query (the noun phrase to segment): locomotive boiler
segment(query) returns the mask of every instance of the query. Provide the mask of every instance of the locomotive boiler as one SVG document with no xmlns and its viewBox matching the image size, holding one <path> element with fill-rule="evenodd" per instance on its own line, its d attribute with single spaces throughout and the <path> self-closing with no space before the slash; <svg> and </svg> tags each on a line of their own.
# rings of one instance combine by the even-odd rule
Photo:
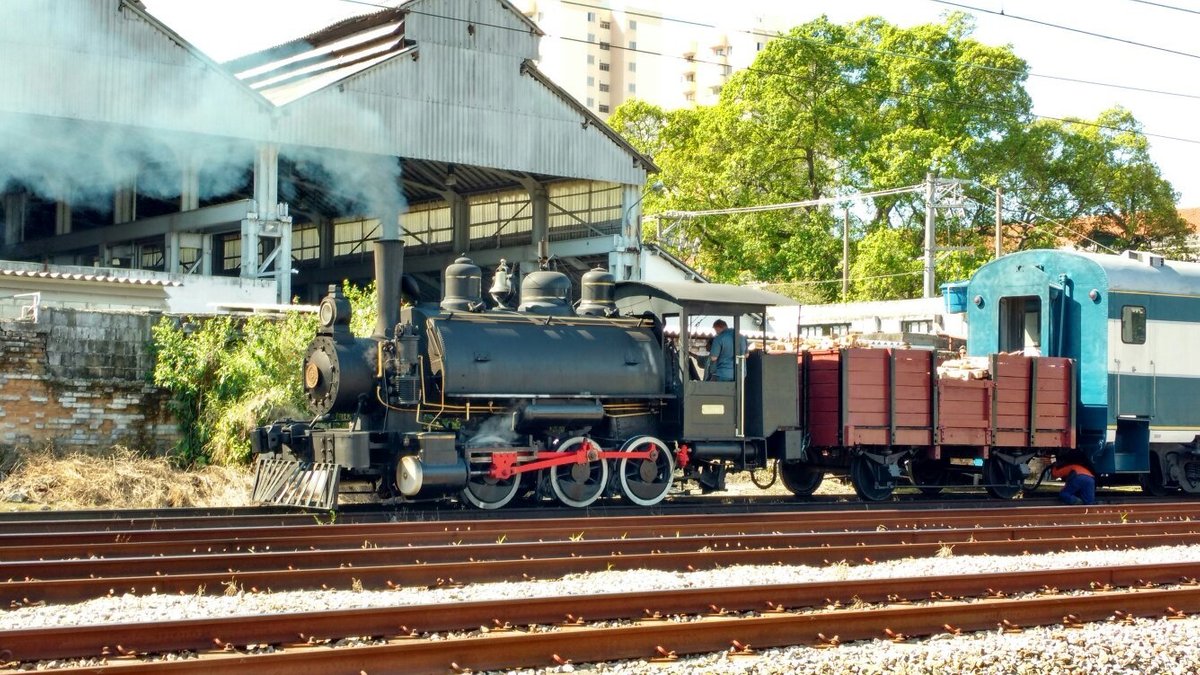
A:
<svg viewBox="0 0 1200 675">
<path fill-rule="evenodd" d="M 652 505 L 665 497 L 679 470 L 708 490 L 721 488 L 726 469 L 755 468 L 768 463 L 768 436 L 776 453 L 797 445 L 794 356 L 760 354 L 746 376 L 740 368 L 735 382 L 691 381 L 680 367 L 691 367 L 686 329 L 689 313 L 699 310 L 732 317 L 736 331 L 744 313 L 765 314 L 765 306 L 788 299 L 752 289 L 704 284 L 702 293 L 677 297 L 654 285 L 618 284 L 602 268 L 583 274 L 580 303 L 572 306 L 570 278 L 546 268 L 524 276 L 515 309 L 503 302 L 510 275 L 503 263 L 496 271 L 492 306 L 483 301 L 481 269 L 464 256 L 444 269 L 444 298 L 437 304 L 402 304 L 403 247 L 400 241 L 378 241 L 375 248 L 379 319 L 371 337 L 356 337 L 349 331 L 351 306 L 335 285 L 319 305 L 319 329 L 303 361 L 303 381 L 312 420 L 278 422 L 257 429 L 252 442 L 260 461 L 254 496 L 262 501 L 332 507 L 343 482 L 370 482 L 381 495 L 411 500 L 452 496 L 481 509 L 499 508 L 520 495 L 551 496 L 566 505 L 584 508 L 606 494 L 618 494 L 635 504 Z M 793 398 L 776 403 L 765 420 L 762 414 L 763 388 L 783 383 Z M 664 336 L 664 318 L 680 321 L 684 329 L 680 340 Z M 761 359 L 777 357 L 784 370 L 764 368 Z M 747 400 L 757 401 L 747 415 Z"/>
</svg>

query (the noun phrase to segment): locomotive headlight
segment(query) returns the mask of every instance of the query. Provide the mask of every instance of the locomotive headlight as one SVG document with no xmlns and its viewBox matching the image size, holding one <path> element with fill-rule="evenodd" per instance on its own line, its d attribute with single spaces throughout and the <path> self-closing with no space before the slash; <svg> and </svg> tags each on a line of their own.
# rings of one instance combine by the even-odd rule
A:
<svg viewBox="0 0 1200 675">
<path fill-rule="evenodd" d="M 333 325 L 337 317 L 337 313 L 335 304 L 330 298 L 326 298 L 320 304 L 318 313 L 320 325 L 327 328 Z"/>
</svg>

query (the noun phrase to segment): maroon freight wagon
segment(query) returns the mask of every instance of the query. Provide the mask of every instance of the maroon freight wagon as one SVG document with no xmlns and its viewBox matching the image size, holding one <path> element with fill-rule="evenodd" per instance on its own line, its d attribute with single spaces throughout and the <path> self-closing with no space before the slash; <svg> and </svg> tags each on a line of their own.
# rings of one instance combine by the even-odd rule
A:
<svg viewBox="0 0 1200 675">
<path fill-rule="evenodd" d="M 954 379 L 938 376 L 938 357 L 929 350 L 854 348 L 803 352 L 800 356 L 800 417 L 809 432 L 807 461 L 813 472 L 847 472 L 861 498 L 878 501 L 891 495 L 899 478 L 906 473 L 925 492 L 935 494 L 956 475 L 975 473 L 993 495 L 1009 499 L 1019 493 L 1029 472 L 1028 462 L 1033 456 L 1075 446 L 1075 378 L 1071 359 L 1003 354 L 990 356 L 985 379 Z"/>
</svg>

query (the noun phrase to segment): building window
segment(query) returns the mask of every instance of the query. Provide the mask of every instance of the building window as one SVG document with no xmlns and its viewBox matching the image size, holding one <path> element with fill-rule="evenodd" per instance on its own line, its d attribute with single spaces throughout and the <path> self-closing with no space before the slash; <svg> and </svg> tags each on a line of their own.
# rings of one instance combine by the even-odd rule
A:
<svg viewBox="0 0 1200 675">
<path fill-rule="evenodd" d="M 601 29 L 610 29 L 611 25 L 609 21 L 601 21 L 599 25 Z"/>
<path fill-rule="evenodd" d="M 589 109 L 590 108 L 594 107 L 594 100 L 592 97 L 588 97 L 586 101 L 586 105 Z"/>
<path fill-rule="evenodd" d="M 587 86 L 590 87 L 594 86 L 595 82 L 593 76 L 588 76 L 587 79 Z"/>
<path fill-rule="evenodd" d="M 756 51 L 761 51 L 765 48 L 763 47 L 765 46 L 763 42 L 757 42 L 756 45 Z"/>
<path fill-rule="evenodd" d="M 590 54 L 588 54 L 586 58 L 588 60 L 586 61 L 588 65 L 592 65 L 596 62 L 595 61 L 594 55 Z"/>
<path fill-rule="evenodd" d="M 602 104 L 598 106 L 598 112 L 604 114 L 610 113 L 609 112 L 609 106 L 605 104 Z"/>
<path fill-rule="evenodd" d="M 732 72 L 732 66 L 728 64 L 722 65 L 722 75 L 726 77 L 730 76 Z"/>
<path fill-rule="evenodd" d="M 595 43 L 596 39 L 595 34 L 591 33 L 587 33 L 587 42 L 590 43 Z"/>
<path fill-rule="evenodd" d="M 635 50 L 637 49 L 637 45 L 636 41 L 630 41 L 628 47 L 631 50 Z"/>
<path fill-rule="evenodd" d="M 694 93 L 690 92 L 684 94 L 684 97 L 685 101 L 690 102 L 694 102 L 695 98 L 695 97 Z"/>
<path fill-rule="evenodd" d="M 710 88 L 712 94 L 715 95 L 719 95 L 724 87 L 718 85 Z"/>
<path fill-rule="evenodd" d="M 605 83 L 600 83 L 599 88 L 600 92 L 608 92 L 610 88 L 609 89 L 609 84 Z"/>
<path fill-rule="evenodd" d="M 298 228 L 293 231 L 292 250 L 292 256 L 294 260 L 317 260 L 320 256 L 320 233 L 318 228 L 314 226 Z"/>
<path fill-rule="evenodd" d="M 935 332 L 934 327 L 934 323 L 932 319 L 919 319 L 917 320 L 906 320 L 901 322 L 901 331 L 907 333 L 913 333 L 932 334 Z"/>
<path fill-rule="evenodd" d="M 682 75 L 682 80 L 685 82 L 695 82 L 695 73 L 689 72 Z"/>
<path fill-rule="evenodd" d="M 636 63 L 632 62 L 628 64 L 628 68 L 629 72 L 636 72 Z"/>
<path fill-rule="evenodd" d="M 590 22 L 595 22 L 596 18 L 596 13 L 594 12 L 587 12 L 587 21 Z"/>
<path fill-rule="evenodd" d="M 850 323 L 839 323 L 835 324 L 826 324 L 799 326 L 799 333 L 800 337 L 812 337 L 841 336 L 849 333 L 850 327 Z"/>
<path fill-rule="evenodd" d="M 725 56 L 727 50 L 723 47 L 714 47 L 713 50 L 715 56 Z"/>
<path fill-rule="evenodd" d="M 1121 332 L 1122 342 L 1128 344 L 1146 344 L 1146 307 L 1126 305 L 1122 307 L 1121 324 Z"/>
<path fill-rule="evenodd" d="M 611 45 L 607 42 L 601 41 L 599 44 L 599 48 L 602 50 L 609 50 Z"/>
<path fill-rule="evenodd" d="M 636 86 L 633 82 L 628 85 L 628 92 L 631 94 L 636 93 Z"/>
<path fill-rule="evenodd" d="M 632 30 L 636 30 L 637 28 L 637 24 L 636 20 L 630 20 L 629 23 L 629 29 Z"/>
<path fill-rule="evenodd" d="M 610 69 L 610 64 L 606 62 L 601 62 L 599 65 L 599 70 L 601 71 L 608 72 Z"/>
</svg>

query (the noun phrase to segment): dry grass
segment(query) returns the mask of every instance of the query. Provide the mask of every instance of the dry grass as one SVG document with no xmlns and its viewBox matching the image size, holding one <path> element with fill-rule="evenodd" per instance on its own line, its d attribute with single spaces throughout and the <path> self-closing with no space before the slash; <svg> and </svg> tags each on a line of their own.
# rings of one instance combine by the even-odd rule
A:
<svg viewBox="0 0 1200 675">
<path fill-rule="evenodd" d="M 198 470 L 180 471 L 163 458 L 147 458 L 123 447 L 116 447 L 104 456 L 77 454 L 59 457 L 49 451 L 25 455 L 0 482 L 0 495 L 5 507 L 49 506 L 56 509 L 198 507 L 240 506 L 248 504 L 253 478 L 252 470 L 242 467 L 207 467 Z"/>
</svg>

